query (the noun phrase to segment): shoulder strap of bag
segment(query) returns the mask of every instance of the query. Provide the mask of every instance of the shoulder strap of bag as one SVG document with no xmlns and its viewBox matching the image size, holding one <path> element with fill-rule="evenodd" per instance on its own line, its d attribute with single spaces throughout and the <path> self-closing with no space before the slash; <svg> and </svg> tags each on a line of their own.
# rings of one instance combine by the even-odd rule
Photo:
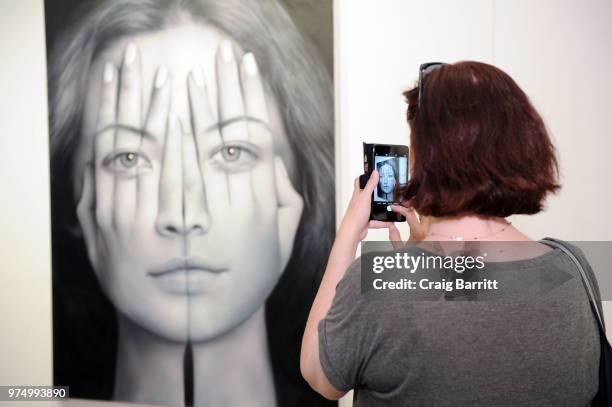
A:
<svg viewBox="0 0 612 407">
<path fill-rule="evenodd" d="M 575 255 L 562 243 L 556 239 L 544 238 L 540 242 L 559 249 L 563 251 L 576 265 L 580 273 L 582 281 L 586 289 L 594 313 L 595 313 L 601 332 L 605 334 L 605 327 L 602 315 L 598 306 L 595 291 L 590 282 L 582 265 Z"/>
</svg>

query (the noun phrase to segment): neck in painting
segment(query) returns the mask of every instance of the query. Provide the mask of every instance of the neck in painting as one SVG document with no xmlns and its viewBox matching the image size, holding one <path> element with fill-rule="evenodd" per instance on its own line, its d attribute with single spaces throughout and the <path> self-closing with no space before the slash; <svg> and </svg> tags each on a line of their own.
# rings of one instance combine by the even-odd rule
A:
<svg viewBox="0 0 612 407">
<path fill-rule="evenodd" d="M 265 316 L 265 304 L 262 304 L 258 310 L 240 325 L 223 335 L 208 341 L 193 344 L 194 382 L 198 384 L 194 387 L 194 406 L 238 405 L 261 406 L 276 406 L 276 399 L 268 346 Z"/>
<path fill-rule="evenodd" d="M 113 399 L 141 403 L 180 406 L 184 406 L 184 391 L 183 360 L 185 348 L 185 343 L 171 342 L 149 332 L 119 313 L 118 320 L 119 336 L 115 382 Z"/>
</svg>

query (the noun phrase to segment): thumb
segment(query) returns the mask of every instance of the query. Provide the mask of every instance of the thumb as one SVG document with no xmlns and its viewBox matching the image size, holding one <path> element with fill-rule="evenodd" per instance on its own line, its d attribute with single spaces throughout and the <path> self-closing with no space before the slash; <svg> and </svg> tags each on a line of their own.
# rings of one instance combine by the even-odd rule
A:
<svg viewBox="0 0 612 407">
<path fill-rule="evenodd" d="M 399 213 L 405 217 L 409 227 L 411 235 L 419 236 L 423 233 L 424 227 L 421 222 L 417 216 L 415 211 L 413 207 L 408 208 L 402 205 L 391 204 L 392 211 Z"/>
<path fill-rule="evenodd" d="M 375 168 L 370 175 L 370 176 L 364 188 L 364 192 L 366 192 L 369 194 L 373 193 L 373 192 L 377 185 L 379 180 L 379 174 L 378 172 Z"/>
</svg>

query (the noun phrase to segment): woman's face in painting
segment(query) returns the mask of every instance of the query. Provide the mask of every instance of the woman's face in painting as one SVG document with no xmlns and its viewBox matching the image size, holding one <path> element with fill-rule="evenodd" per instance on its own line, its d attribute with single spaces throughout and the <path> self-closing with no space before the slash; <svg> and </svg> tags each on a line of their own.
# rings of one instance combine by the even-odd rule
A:
<svg viewBox="0 0 612 407">
<path fill-rule="evenodd" d="M 78 211 L 90 257 L 102 288 L 121 314 L 150 332 L 175 341 L 200 341 L 215 337 L 240 324 L 263 304 L 277 282 L 290 254 L 303 206 L 302 199 L 292 186 L 288 172 L 293 168 L 293 160 L 275 100 L 262 83 L 255 60 L 222 32 L 208 26 L 185 23 L 170 29 L 124 38 L 112 44 L 98 56 L 91 67 L 80 142 L 75 167 L 75 190 L 80 198 Z"/>
<path fill-rule="evenodd" d="M 386 164 L 380 167 L 379 174 L 379 184 L 384 193 L 388 194 L 393 192 L 396 185 L 396 181 L 395 176 L 393 169 L 390 165 Z"/>
</svg>

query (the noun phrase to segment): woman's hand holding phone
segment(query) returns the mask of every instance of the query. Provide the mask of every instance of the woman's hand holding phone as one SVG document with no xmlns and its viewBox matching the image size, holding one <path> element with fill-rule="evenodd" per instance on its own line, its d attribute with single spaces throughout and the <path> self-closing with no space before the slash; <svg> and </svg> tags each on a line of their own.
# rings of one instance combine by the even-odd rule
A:
<svg viewBox="0 0 612 407">
<path fill-rule="evenodd" d="M 379 179 L 379 174 L 377 170 L 373 170 L 366 184 L 362 190 L 360 187 L 359 177 L 355 178 L 353 193 L 346 212 L 339 229 L 339 233 L 347 233 L 352 241 L 358 242 L 363 240 L 367 235 L 369 229 L 377 229 L 394 227 L 393 222 L 387 222 L 376 220 L 370 220 L 371 204 L 374 190 L 377 186 Z"/>
<path fill-rule="evenodd" d="M 410 234 L 408 240 L 404 242 L 402 239 L 401 235 L 394 222 L 385 222 L 389 224 L 389 239 L 392 243 L 395 249 L 401 248 L 409 242 L 417 242 L 426 238 L 428 226 L 428 218 L 424 217 L 420 219 L 411 204 L 411 200 L 409 200 L 400 205 L 396 204 L 391 204 L 391 209 L 395 212 L 400 214 L 405 217 L 409 227 Z"/>
<path fill-rule="evenodd" d="M 370 177 L 363 190 L 360 188 L 359 177 L 356 178 L 354 184 L 354 190 L 345 215 L 340 226 L 339 232 L 347 233 L 351 236 L 353 240 L 362 241 L 367 235 L 369 229 L 374 229 L 389 228 L 389 239 L 392 243 L 395 249 L 401 248 L 409 242 L 417 242 L 422 240 L 426 237 L 428 226 L 428 218 L 419 219 L 415 210 L 412 208 L 410 200 L 400 205 L 396 204 L 391 204 L 391 209 L 405 217 L 409 227 L 410 235 L 407 241 L 403 241 L 400 232 L 394 222 L 388 222 L 376 220 L 369 220 L 371 208 L 371 204 L 373 192 L 377 185 L 379 177 L 378 171 L 373 170 Z"/>
<path fill-rule="evenodd" d="M 377 185 L 379 177 L 378 171 L 373 170 L 363 190 L 360 187 L 359 177 L 355 178 L 353 193 L 347 209 L 339 228 L 338 234 L 348 234 L 351 241 L 362 241 L 367 235 L 368 228 L 372 222 L 384 223 L 377 221 L 369 221 L 371 206 L 372 194 Z"/>
</svg>

